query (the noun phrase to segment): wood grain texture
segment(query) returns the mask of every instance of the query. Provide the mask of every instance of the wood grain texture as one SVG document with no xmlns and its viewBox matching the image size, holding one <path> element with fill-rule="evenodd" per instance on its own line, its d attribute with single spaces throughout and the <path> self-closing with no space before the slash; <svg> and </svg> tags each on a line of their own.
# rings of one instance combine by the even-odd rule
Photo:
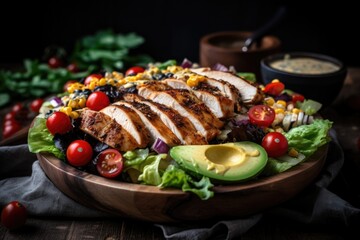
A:
<svg viewBox="0 0 360 240">
<path fill-rule="evenodd" d="M 258 212 L 281 203 L 293 197 L 314 180 L 319 173 L 324 163 L 327 152 L 327 145 L 320 149 L 305 162 L 285 172 L 274 176 L 240 184 L 214 187 L 215 197 L 205 201 L 201 200 L 195 195 L 175 189 L 159 189 L 158 187 L 127 183 L 107 179 L 81 171 L 65 163 L 49 154 L 38 154 L 38 158 L 42 167 L 49 178 L 60 190 L 73 199 L 86 206 L 108 212 L 118 216 L 153 222 L 169 222 L 206 220 L 220 218 L 237 218 Z"/>
</svg>

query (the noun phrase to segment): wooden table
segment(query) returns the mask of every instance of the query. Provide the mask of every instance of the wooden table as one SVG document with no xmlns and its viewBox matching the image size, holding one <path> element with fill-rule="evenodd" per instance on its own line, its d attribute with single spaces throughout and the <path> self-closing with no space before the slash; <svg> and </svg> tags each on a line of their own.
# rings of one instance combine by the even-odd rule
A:
<svg viewBox="0 0 360 240">
<path fill-rule="evenodd" d="M 12 232 L 0 226 L 0 239 L 50 239 L 54 240 L 63 239 L 104 239 L 108 240 L 119 239 L 164 239 L 161 230 L 153 225 L 152 223 L 148 223 L 125 219 L 84 219 L 62 218 L 40 218 L 30 217 L 25 227 L 19 231 Z M 338 98 L 333 104 L 322 111 L 322 115 L 334 122 L 334 127 L 337 132 L 340 143 L 343 147 L 345 155 L 345 162 L 342 170 L 329 189 L 336 193 L 356 207 L 360 208 L 360 162 L 359 155 L 360 151 L 357 145 L 357 141 L 360 136 L 360 68 L 349 68 L 349 74 L 344 86 Z M 271 219 L 263 219 L 261 222 L 244 234 L 243 239 L 342 239 L 348 237 L 350 233 L 338 231 L 336 228 L 326 229 L 299 227 L 295 225 L 280 223 Z M 14 142 L 3 142 L 3 144 L 11 144 L 24 142 L 24 139 L 19 138 Z M 349 106 L 355 103 L 354 96 L 357 97 L 357 106 Z M 0 113 L 1 117 L 7 111 L 3 109 Z"/>
</svg>

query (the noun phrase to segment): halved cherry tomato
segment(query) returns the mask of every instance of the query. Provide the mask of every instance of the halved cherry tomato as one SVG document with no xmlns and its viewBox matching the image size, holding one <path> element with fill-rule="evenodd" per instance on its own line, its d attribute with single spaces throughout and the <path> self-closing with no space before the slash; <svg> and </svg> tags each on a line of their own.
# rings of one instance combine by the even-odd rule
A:
<svg viewBox="0 0 360 240">
<path fill-rule="evenodd" d="M 275 117 L 275 111 L 270 107 L 266 105 L 256 105 L 252 107 L 251 107 L 248 112 L 248 115 L 251 123 L 256 125 L 266 127 L 268 126 L 274 121 Z"/>
<path fill-rule="evenodd" d="M 86 107 L 87 107 L 92 110 L 98 111 L 104 108 L 110 104 L 110 102 L 109 98 L 105 93 L 100 91 L 97 91 L 90 94 L 86 102 Z"/>
<path fill-rule="evenodd" d="M 285 136 L 282 134 L 278 132 L 270 132 L 265 135 L 262 141 L 262 146 L 266 151 L 270 157 L 278 157 L 283 155 L 287 152 L 288 148 L 288 142 Z"/>
<path fill-rule="evenodd" d="M 305 98 L 304 96 L 300 94 L 294 93 L 292 96 L 292 102 L 296 103 L 298 101 L 302 102 L 306 99 Z"/>
<path fill-rule="evenodd" d="M 30 108 L 33 112 L 38 113 L 39 113 L 39 111 L 41 107 L 44 102 L 44 100 L 40 98 L 33 100 L 30 104 Z"/>
<path fill-rule="evenodd" d="M 26 223 L 27 217 L 27 212 L 26 208 L 19 202 L 17 201 L 13 201 L 9 203 L 2 209 L 1 216 L 1 223 L 7 228 L 11 230 L 13 230 L 21 227 Z"/>
<path fill-rule="evenodd" d="M 62 62 L 60 58 L 56 57 L 51 57 L 50 59 L 49 57 L 48 64 L 50 68 L 58 68 L 62 66 Z"/>
<path fill-rule="evenodd" d="M 93 152 L 92 146 L 87 142 L 83 140 L 74 140 L 68 147 L 66 153 L 67 159 L 70 164 L 74 166 L 84 166 L 90 162 L 92 158 Z"/>
<path fill-rule="evenodd" d="M 90 83 L 93 79 L 98 80 L 102 78 L 103 76 L 100 74 L 92 74 L 88 76 L 87 76 L 84 81 L 84 85 L 89 85 Z"/>
<path fill-rule="evenodd" d="M 125 76 L 127 76 L 136 75 L 136 74 L 144 72 L 146 70 L 142 67 L 138 66 L 135 66 L 130 68 L 125 72 Z"/>
<path fill-rule="evenodd" d="M 101 176 L 108 178 L 113 178 L 117 176 L 122 172 L 123 168 L 123 157 L 120 152 L 115 149 L 106 149 L 99 154 L 97 162 L 97 170 Z"/>
<path fill-rule="evenodd" d="M 284 84 L 279 81 L 272 81 L 272 82 L 266 85 L 263 91 L 268 94 L 271 95 L 276 96 L 280 95 L 283 90 L 284 90 L 285 86 Z"/>
<path fill-rule="evenodd" d="M 55 112 L 49 116 L 46 122 L 46 125 L 49 131 L 52 135 L 59 134 L 64 134 L 70 131 L 73 127 L 69 116 L 62 112 L 58 112 Z"/>
<path fill-rule="evenodd" d="M 6 120 L 3 125 L 3 130 L 2 135 L 3 133 L 3 139 L 9 138 L 11 136 L 20 130 L 21 130 L 21 125 L 15 120 Z"/>
</svg>

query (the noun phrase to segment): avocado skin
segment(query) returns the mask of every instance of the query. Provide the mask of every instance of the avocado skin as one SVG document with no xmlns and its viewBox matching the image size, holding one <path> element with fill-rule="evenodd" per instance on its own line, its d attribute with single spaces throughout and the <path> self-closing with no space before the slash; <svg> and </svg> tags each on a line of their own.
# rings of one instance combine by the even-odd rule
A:
<svg viewBox="0 0 360 240">
<path fill-rule="evenodd" d="M 198 177 L 201 176 L 208 176 L 213 182 L 222 183 L 233 183 L 246 181 L 254 178 L 265 168 L 268 158 L 266 151 L 259 145 L 253 142 L 243 141 L 244 142 L 239 142 L 210 145 L 186 145 L 176 146 L 170 149 L 170 156 L 177 162 L 179 166 L 191 175 Z M 258 156 L 247 156 L 243 162 L 236 164 L 237 160 L 241 158 L 238 156 L 239 152 L 245 152 L 250 153 L 258 150 Z M 214 163 L 221 170 L 217 173 L 215 169 L 208 169 L 209 164 Z M 213 159 L 210 160 L 208 156 Z"/>
</svg>

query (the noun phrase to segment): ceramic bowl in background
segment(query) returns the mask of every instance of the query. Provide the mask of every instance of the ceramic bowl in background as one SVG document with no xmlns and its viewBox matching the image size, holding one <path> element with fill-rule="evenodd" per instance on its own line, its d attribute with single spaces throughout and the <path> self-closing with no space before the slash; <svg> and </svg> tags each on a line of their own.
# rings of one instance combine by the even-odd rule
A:
<svg viewBox="0 0 360 240">
<path fill-rule="evenodd" d="M 257 79 L 261 81 L 260 61 L 265 57 L 280 52 L 281 42 L 277 37 L 269 35 L 263 37 L 259 44 L 253 44 L 249 50 L 245 52 L 242 49 L 245 41 L 253 32 L 235 31 L 227 31 L 225 32 L 216 32 L 203 36 L 200 41 L 200 65 L 204 67 L 211 67 L 218 63 L 226 66 L 227 67 L 234 66 L 238 72 L 250 72 L 255 73 Z"/>
<path fill-rule="evenodd" d="M 341 90 L 347 74 L 347 70 L 344 64 L 339 60 L 333 57 L 318 53 L 300 52 L 292 52 L 288 53 L 281 53 L 272 55 L 264 58 L 261 62 L 261 67 L 262 77 L 264 84 L 271 82 L 274 79 L 278 79 L 285 84 L 286 89 L 289 89 L 295 92 L 303 94 L 306 98 L 315 100 L 321 103 L 325 106 L 327 106 L 334 102 Z M 277 61 L 287 61 L 294 59 L 310 59 L 318 61 L 319 64 L 311 65 L 314 69 L 317 67 L 325 66 L 322 70 L 317 73 L 310 73 L 309 71 L 305 71 L 300 70 L 302 66 L 297 65 L 299 69 L 284 69 L 288 62 L 284 63 L 281 68 L 275 67 L 274 64 Z M 323 64 L 331 64 L 334 69 L 324 69 L 327 67 Z"/>
</svg>

